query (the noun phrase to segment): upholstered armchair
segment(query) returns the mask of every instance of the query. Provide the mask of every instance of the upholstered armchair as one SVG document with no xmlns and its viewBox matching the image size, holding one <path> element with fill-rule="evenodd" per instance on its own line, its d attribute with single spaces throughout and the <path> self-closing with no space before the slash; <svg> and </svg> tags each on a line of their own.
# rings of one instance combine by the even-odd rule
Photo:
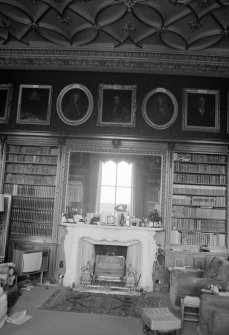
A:
<svg viewBox="0 0 229 335">
<path fill-rule="evenodd" d="M 1 264 L 0 265 L 0 328 L 3 326 L 7 317 L 7 309 L 14 303 L 18 296 L 17 283 L 16 284 L 15 269 L 15 265 L 12 263 L 3 263 Z"/>
<path fill-rule="evenodd" d="M 7 318 L 8 296 L 8 289 L 14 284 L 15 280 L 14 269 L 15 267 L 13 263 L 3 263 L 1 264 L 0 265 L 0 329 L 2 328 Z"/>
<path fill-rule="evenodd" d="M 229 262 L 222 257 L 213 257 L 209 263 L 204 271 L 188 271 L 185 277 L 183 273 L 178 271 L 173 274 L 170 280 L 170 298 L 173 305 L 175 309 L 180 309 L 180 303 L 182 297 L 189 296 L 196 296 L 200 297 L 202 289 L 206 289 L 207 286 L 211 285 L 216 285 L 220 287 L 225 291 L 229 288 Z"/>
<path fill-rule="evenodd" d="M 229 333 L 229 296 L 224 296 L 214 295 L 202 294 L 200 300 L 199 324 L 198 329 L 200 335 L 225 335 Z"/>
</svg>

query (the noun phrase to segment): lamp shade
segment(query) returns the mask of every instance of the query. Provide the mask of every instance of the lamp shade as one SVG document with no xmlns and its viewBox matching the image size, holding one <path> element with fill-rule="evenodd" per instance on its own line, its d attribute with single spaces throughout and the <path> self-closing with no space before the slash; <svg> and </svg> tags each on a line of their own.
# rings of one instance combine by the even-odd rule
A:
<svg viewBox="0 0 229 335">
<path fill-rule="evenodd" d="M 0 194 L 0 212 L 4 212 L 4 194 Z"/>
</svg>

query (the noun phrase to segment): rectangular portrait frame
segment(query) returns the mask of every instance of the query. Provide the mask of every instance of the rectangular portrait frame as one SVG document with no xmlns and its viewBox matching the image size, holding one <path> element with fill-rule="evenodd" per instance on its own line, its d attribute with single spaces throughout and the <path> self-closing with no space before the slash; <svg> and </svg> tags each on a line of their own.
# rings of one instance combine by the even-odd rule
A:
<svg viewBox="0 0 229 335">
<path fill-rule="evenodd" d="M 114 85 L 104 84 L 100 84 L 99 87 L 98 117 L 97 124 L 99 126 L 104 126 L 127 127 L 134 127 L 136 120 L 136 93 L 137 85 L 120 85 L 116 84 Z"/>
<path fill-rule="evenodd" d="M 218 132 L 220 131 L 220 101 L 219 92 L 218 90 L 196 89 L 183 89 L 183 111 L 182 126 L 182 130 L 195 131 Z"/>
<path fill-rule="evenodd" d="M 19 89 L 19 93 L 17 111 L 17 117 L 16 122 L 20 124 L 29 124 L 50 125 L 51 112 L 52 92 L 52 86 L 48 85 L 20 85 Z"/>
<path fill-rule="evenodd" d="M 0 84 L 0 123 L 8 123 L 9 121 L 11 108 L 12 100 L 12 94 L 13 89 L 12 84 L 8 83 L 9 84 Z"/>
</svg>

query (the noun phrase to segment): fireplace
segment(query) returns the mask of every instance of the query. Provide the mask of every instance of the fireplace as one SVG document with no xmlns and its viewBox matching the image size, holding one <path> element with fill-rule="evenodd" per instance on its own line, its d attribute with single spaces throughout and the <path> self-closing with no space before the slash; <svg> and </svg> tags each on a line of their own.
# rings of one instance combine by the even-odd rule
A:
<svg viewBox="0 0 229 335">
<path fill-rule="evenodd" d="M 152 278 L 153 270 L 153 264 L 155 260 L 156 250 L 156 242 L 154 238 L 157 229 L 138 227 L 101 226 L 83 224 L 61 223 L 61 226 L 65 228 L 67 233 L 65 234 L 64 246 L 66 265 L 66 273 L 64 274 L 63 283 L 64 286 L 76 287 L 80 286 L 80 280 L 83 267 L 87 266 L 88 260 L 94 267 L 97 246 L 107 246 L 108 251 L 118 246 L 126 248 L 125 267 L 131 266 L 136 272 L 138 280 L 138 287 L 148 291 L 153 291 L 153 282 Z"/>
</svg>

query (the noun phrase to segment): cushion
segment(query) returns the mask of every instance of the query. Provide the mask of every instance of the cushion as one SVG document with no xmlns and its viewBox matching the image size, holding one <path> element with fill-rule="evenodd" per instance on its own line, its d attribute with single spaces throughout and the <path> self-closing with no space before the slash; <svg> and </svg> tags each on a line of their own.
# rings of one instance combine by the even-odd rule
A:
<svg viewBox="0 0 229 335">
<path fill-rule="evenodd" d="M 218 274 L 221 267 L 224 262 L 225 262 L 229 263 L 222 257 L 213 257 L 209 264 L 207 266 L 205 271 L 204 272 L 202 277 L 205 278 L 211 278 L 216 279 L 217 275 Z"/>
</svg>

